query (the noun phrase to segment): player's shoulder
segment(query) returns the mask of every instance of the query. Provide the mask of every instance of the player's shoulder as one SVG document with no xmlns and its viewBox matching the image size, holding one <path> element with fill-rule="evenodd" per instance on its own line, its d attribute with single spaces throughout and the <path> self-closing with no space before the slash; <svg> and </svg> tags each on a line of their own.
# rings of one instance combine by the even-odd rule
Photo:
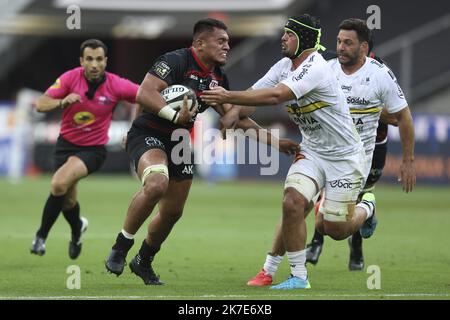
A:
<svg viewBox="0 0 450 320">
<path fill-rule="evenodd" d="M 311 72 L 324 72 L 324 71 L 328 72 L 329 69 L 327 61 L 324 58 L 321 53 L 317 52 L 314 52 L 304 60 L 300 66 L 303 70 L 311 70 Z"/>
<path fill-rule="evenodd" d="M 367 61 L 367 64 L 370 69 L 376 72 L 378 71 L 385 72 L 389 69 L 385 63 L 378 57 L 375 60 L 375 57 L 366 57 Z"/>
<path fill-rule="evenodd" d="M 163 57 L 169 62 L 184 61 L 188 59 L 190 54 L 190 49 L 188 48 L 183 48 L 179 49 L 171 51 L 165 53 L 160 57 Z"/>
<path fill-rule="evenodd" d="M 335 51 L 327 50 L 320 53 L 325 60 L 327 61 L 331 61 L 336 60 L 338 56 L 336 52 Z"/>
<path fill-rule="evenodd" d="M 83 79 L 84 69 L 81 67 L 75 67 L 75 68 L 65 71 L 63 74 L 59 75 L 55 82 L 50 88 L 53 89 L 58 89 L 62 87 L 60 86 L 65 86 L 65 87 L 74 85 L 75 83 L 79 82 Z"/>
<path fill-rule="evenodd" d="M 78 77 L 80 77 L 83 75 L 84 71 L 83 67 L 75 67 L 75 68 L 68 70 L 61 75 L 60 78 L 71 79 Z"/>
<path fill-rule="evenodd" d="M 272 68 L 279 69 L 291 68 L 292 64 L 292 60 L 290 58 L 284 57 L 283 57 L 275 63 L 272 67 Z"/>
<path fill-rule="evenodd" d="M 381 58 L 374 57 L 376 58 L 367 57 L 367 64 L 370 73 L 381 79 L 386 79 L 386 77 L 388 77 L 395 81 L 396 79 L 395 75 L 394 74 L 391 70 L 384 62 Z"/>
</svg>

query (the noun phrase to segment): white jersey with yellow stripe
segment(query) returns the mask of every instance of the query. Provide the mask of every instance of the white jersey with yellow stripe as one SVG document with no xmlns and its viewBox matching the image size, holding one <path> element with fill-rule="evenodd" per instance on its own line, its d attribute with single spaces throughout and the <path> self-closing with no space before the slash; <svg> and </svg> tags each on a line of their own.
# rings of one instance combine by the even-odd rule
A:
<svg viewBox="0 0 450 320">
<path fill-rule="evenodd" d="M 290 58 L 284 58 L 279 61 L 258 81 L 251 88 L 255 89 L 272 87 L 280 83 L 288 86 L 295 95 L 297 99 L 286 102 L 286 109 L 293 121 L 298 125 L 302 135 L 302 148 L 310 151 L 326 159 L 340 159 L 344 156 L 358 153 L 362 145 L 359 135 L 356 131 L 343 93 L 333 72 L 319 52 L 312 52 L 295 71 Z"/>
<path fill-rule="evenodd" d="M 388 113 L 394 113 L 399 111 L 407 106 L 407 102 L 401 89 L 393 73 L 387 66 L 372 58 L 366 57 L 364 65 L 355 72 L 349 75 L 345 74 L 337 58 L 332 59 L 328 61 L 335 74 L 346 97 L 346 101 L 349 106 L 351 115 L 356 128 L 361 137 L 367 155 L 371 157 L 374 150 L 379 117 L 383 107 L 387 108 Z"/>
</svg>

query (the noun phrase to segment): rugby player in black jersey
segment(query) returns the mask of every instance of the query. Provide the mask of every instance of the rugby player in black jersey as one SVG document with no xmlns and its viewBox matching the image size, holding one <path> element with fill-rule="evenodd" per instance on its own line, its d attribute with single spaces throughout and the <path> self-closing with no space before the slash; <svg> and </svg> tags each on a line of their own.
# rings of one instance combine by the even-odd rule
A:
<svg viewBox="0 0 450 320">
<path fill-rule="evenodd" d="M 134 121 L 127 137 L 126 149 L 134 164 L 137 173 L 142 183 L 142 187 L 134 196 L 129 207 L 122 230 L 118 235 L 105 264 L 107 270 L 117 275 L 122 274 L 126 261 L 126 257 L 134 242 L 134 236 L 158 203 L 159 209 L 148 226 L 148 233 L 138 253 L 129 264 L 131 271 L 141 278 L 148 285 L 158 285 L 163 284 L 153 270 L 151 263 L 175 224 L 182 215 L 192 182 L 194 165 L 192 159 L 192 154 L 189 150 L 190 162 L 175 164 L 170 153 L 178 141 L 170 141 L 173 131 L 180 128 L 192 129 L 196 115 L 210 107 L 199 99 L 198 109 L 188 110 L 186 100 L 179 113 L 165 103 L 159 92 L 176 83 L 192 88 L 199 97 L 203 91 L 218 85 L 228 89 L 229 85 L 227 78 L 221 67 L 225 65 L 230 48 L 226 25 L 218 20 L 207 18 L 198 21 L 194 26 L 192 47 L 166 53 L 159 57 L 143 81 L 138 92 L 137 101 L 142 108 L 142 112 Z M 298 148 L 298 143 L 284 139 L 277 140 L 267 132 L 266 144 L 279 145 L 279 150 L 286 153 L 294 153 Z M 231 109 L 231 105 L 220 105 L 212 107 L 222 116 Z"/>
</svg>

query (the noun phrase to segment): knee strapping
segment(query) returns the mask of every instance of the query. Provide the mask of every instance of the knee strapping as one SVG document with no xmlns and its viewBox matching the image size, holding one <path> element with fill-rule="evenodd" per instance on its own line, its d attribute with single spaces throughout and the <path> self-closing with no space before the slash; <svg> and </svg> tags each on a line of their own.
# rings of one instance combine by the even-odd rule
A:
<svg viewBox="0 0 450 320">
<path fill-rule="evenodd" d="M 327 221 L 334 222 L 344 222 L 348 220 L 349 216 L 349 211 L 348 204 L 325 199 L 322 203 L 319 209 L 319 212 L 323 215 L 323 219 Z"/>
<path fill-rule="evenodd" d="M 316 186 L 313 180 L 310 178 L 302 174 L 298 173 L 294 173 L 294 174 L 289 175 L 286 179 L 284 188 L 292 187 L 296 190 L 306 198 L 308 202 L 312 200 L 314 196 L 318 193 Z"/>
<path fill-rule="evenodd" d="M 169 174 L 167 165 L 159 164 L 158 165 L 154 165 L 146 167 L 143 172 L 141 179 L 141 182 L 143 186 L 145 185 L 145 181 L 148 175 L 155 173 L 161 174 L 165 176 L 169 179 Z"/>
</svg>

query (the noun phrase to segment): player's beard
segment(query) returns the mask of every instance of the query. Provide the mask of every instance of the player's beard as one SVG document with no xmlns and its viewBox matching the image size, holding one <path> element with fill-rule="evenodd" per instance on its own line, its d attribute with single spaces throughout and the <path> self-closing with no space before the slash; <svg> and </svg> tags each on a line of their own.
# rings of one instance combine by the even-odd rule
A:
<svg viewBox="0 0 450 320">
<path fill-rule="evenodd" d="M 345 56 L 347 59 L 348 60 L 343 62 L 338 58 L 338 59 L 341 65 L 343 65 L 347 67 L 353 66 L 354 65 L 358 62 L 359 58 L 358 52 L 356 51 L 357 52 L 353 52 L 350 54 L 346 54 Z"/>
<path fill-rule="evenodd" d="M 290 52 L 287 46 L 286 47 L 285 45 L 283 49 L 283 45 L 282 48 L 281 52 L 284 57 L 286 57 L 290 59 L 294 59 L 295 57 L 295 52 Z"/>
</svg>

